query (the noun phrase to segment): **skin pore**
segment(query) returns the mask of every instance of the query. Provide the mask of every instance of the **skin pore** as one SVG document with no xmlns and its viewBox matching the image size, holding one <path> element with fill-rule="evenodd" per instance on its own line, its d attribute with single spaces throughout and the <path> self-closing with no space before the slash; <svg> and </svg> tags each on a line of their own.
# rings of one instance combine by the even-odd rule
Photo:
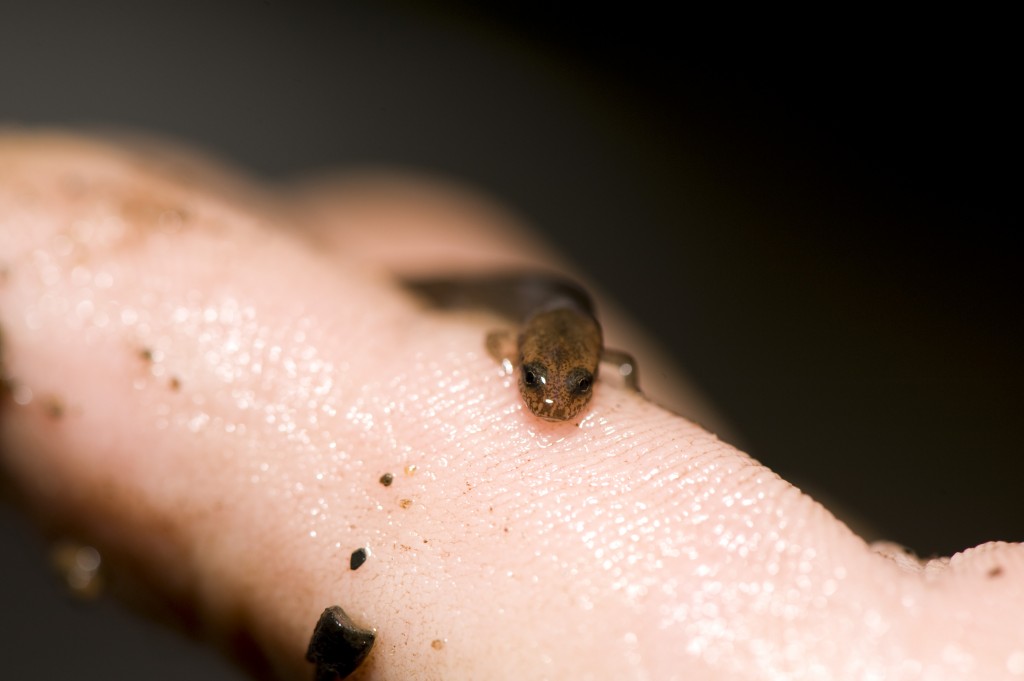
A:
<svg viewBox="0 0 1024 681">
<path fill-rule="evenodd" d="M 147 593 L 196 633 L 240 657 L 257 678 L 310 679 L 314 668 L 305 658 L 312 630 L 327 607 L 339 604 L 356 625 L 375 630 L 375 647 L 351 679 L 521 679 L 1020 678 L 1024 673 L 1024 554 L 1018 545 L 992 543 L 925 564 L 892 549 L 874 550 L 797 488 L 678 413 L 712 424 L 715 418 L 675 377 L 656 370 L 665 363 L 613 313 L 605 318 L 609 340 L 634 352 L 645 371 L 645 392 L 672 412 L 611 381 L 599 381 L 579 418 L 549 423 L 528 413 L 513 382 L 483 349 L 495 319 L 485 313 L 445 314 L 425 309 L 395 281 L 397 276 L 557 263 L 497 213 L 444 189 L 379 182 L 325 183 L 287 194 L 252 188 L 208 163 L 173 152 L 112 146 L 68 136 L 10 133 L 0 139 L 0 372 L 7 390 L 0 408 L 0 463 L 28 509 L 43 523 L 98 547 L 110 567 L 113 593 Z M 362 547 L 366 559 L 353 571 L 350 557 Z"/>
</svg>

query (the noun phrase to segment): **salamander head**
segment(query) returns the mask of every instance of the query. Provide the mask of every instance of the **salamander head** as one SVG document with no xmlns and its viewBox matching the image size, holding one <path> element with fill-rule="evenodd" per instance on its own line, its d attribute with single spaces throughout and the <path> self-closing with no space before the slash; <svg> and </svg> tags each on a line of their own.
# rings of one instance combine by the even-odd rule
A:
<svg viewBox="0 0 1024 681">
<path fill-rule="evenodd" d="M 553 421 L 563 421 L 575 417 L 586 405 L 591 398 L 595 376 L 593 372 L 582 366 L 575 366 L 566 371 L 546 366 L 542 361 L 526 362 L 520 366 L 519 385 L 520 391 L 526 405 L 535 416 Z"/>
<path fill-rule="evenodd" d="M 519 387 L 523 400 L 534 415 L 551 421 L 564 421 L 572 418 L 581 412 L 591 398 L 602 349 L 602 339 L 600 327 L 592 316 L 571 308 L 561 308 L 536 314 L 525 324 L 519 339 Z"/>
</svg>

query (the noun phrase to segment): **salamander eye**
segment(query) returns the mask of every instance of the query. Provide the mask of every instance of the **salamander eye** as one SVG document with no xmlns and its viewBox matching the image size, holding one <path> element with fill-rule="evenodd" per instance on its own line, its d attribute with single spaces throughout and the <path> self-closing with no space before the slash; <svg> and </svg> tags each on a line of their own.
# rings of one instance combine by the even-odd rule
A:
<svg viewBox="0 0 1024 681">
<path fill-rule="evenodd" d="M 591 390 L 593 383 L 593 375 L 584 369 L 576 369 L 570 378 L 569 383 L 570 389 L 576 394 L 586 394 Z"/>
<path fill-rule="evenodd" d="M 546 383 L 546 372 L 542 366 L 535 364 L 525 364 L 521 367 L 523 384 L 529 387 L 538 387 Z"/>
</svg>

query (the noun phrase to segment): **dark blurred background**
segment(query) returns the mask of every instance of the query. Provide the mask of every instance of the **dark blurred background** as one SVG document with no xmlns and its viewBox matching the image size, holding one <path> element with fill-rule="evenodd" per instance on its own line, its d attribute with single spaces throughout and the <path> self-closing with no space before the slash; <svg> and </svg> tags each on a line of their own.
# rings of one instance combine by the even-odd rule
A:
<svg viewBox="0 0 1024 681">
<path fill-rule="evenodd" d="M 1019 41 L 1009 17 L 846 14 L 718 16 L 632 4 L 604 14 L 582 3 L 149 3 L 104 1 L 0 5 L 0 123 L 124 126 L 177 137 L 270 179 L 327 168 L 398 167 L 454 179 L 490 194 L 525 218 L 658 336 L 723 413 L 750 454 L 821 499 L 870 535 L 902 543 L 923 555 L 948 554 L 987 540 L 1024 540 L 1020 486 L 1024 363 L 1021 306 Z M 70 609 L 46 569 L 44 544 L 10 508 L 0 508 L 0 652 L 5 678 L 136 678 L 163 679 L 235 678 L 225 662 L 111 606 Z"/>
</svg>

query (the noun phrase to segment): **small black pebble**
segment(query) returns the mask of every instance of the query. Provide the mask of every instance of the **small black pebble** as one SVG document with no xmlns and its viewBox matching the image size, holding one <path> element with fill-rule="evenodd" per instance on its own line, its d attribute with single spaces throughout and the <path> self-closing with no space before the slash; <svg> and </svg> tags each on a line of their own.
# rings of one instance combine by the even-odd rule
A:
<svg viewBox="0 0 1024 681">
<path fill-rule="evenodd" d="M 331 606 L 322 613 L 312 634 L 307 652 L 306 659 L 316 665 L 315 681 L 333 681 L 338 678 L 344 679 L 359 667 L 371 650 L 375 640 L 375 632 L 357 627 L 343 610 L 338 606 Z"/>
<path fill-rule="evenodd" d="M 387 487 L 391 485 L 394 478 L 393 474 L 389 473 L 385 473 L 379 478 L 379 482 L 384 486 Z"/>
<path fill-rule="evenodd" d="M 350 564 L 350 569 L 355 570 L 364 564 L 370 554 L 366 548 L 359 548 L 351 553 Z"/>
</svg>

